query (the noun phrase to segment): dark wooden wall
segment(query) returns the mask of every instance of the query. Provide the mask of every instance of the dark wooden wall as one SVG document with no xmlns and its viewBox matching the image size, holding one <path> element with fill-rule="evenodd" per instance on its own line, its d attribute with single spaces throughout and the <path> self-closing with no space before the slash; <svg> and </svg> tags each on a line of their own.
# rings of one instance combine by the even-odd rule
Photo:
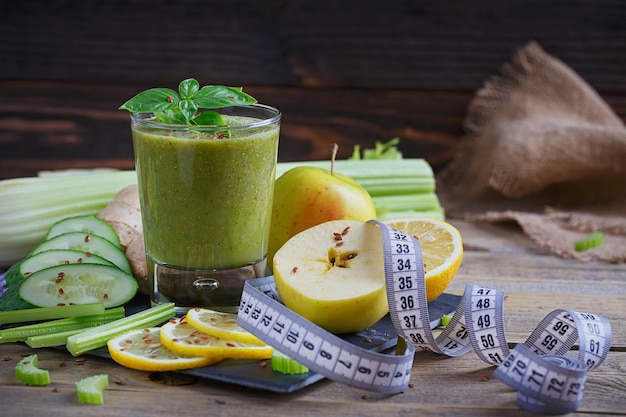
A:
<svg viewBox="0 0 626 417">
<path fill-rule="evenodd" d="M 473 94 L 519 48 L 534 39 L 547 51 L 566 62 L 596 89 L 622 119 L 626 119 L 626 2 L 605 0 L 571 1 L 552 0 L 466 1 L 358 0 L 353 1 L 289 0 L 24 0 L 0 2 L 0 178 L 30 175 L 41 169 L 90 166 L 133 167 L 128 115 L 116 107 L 142 89 L 158 86 L 176 87 L 181 79 L 193 76 L 202 83 L 241 86 L 264 103 L 278 107 L 284 112 L 279 160 L 328 158 L 330 143 L 340 143 L 340 157 L 350 154 L 354 145 L 372 146 L 375 141 L 401 137 L 400 148 L 408 157 L 426 157 L 437 171 L 453 157 L 463 133 L 462 121 Z"/>
</svg>

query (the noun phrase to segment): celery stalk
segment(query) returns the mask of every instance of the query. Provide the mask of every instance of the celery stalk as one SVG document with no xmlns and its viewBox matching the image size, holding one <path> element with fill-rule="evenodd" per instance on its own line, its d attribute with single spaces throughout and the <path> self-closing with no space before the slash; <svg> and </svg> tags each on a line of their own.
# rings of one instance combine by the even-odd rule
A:
<svg viewBox="0 0 626 417">
<path fill-rule="evenodd" d="M 56 222 L 64 218 L 88 214 L 96 214 L 109 203 L 120 190 L 128 185 L 136 183 L 136 172 L 132 170 L 122 171 L 97 171 L 72 175 L 58 175 L 9 179 L 0 181 L 0 267 L 7 267 L 25 257 L 31 249 L 43 240 L 49 228 Z"/>
<path fill-rule="evenodd" d="M 39 307 L 20 310 L 4 311 L 0 312 L 0 324 L 16 323 L 34 321 L 42 321 L 62 318 L 84 316 L 104 313 L 105 309 L 103 303 L 90 303 L 90 304 L 55 306 L 57 307 Z"/>
<path fill-rule="evenodd" d="M 66 345 L 69 337 L 78 333 L 85 331 L 86 328 L 81 328 L 77 329 L 69 330 L 47 334 L 43 334 L 26 338 L 25 342 L 28 346 L 32 348 L 53 347 Z M 109 321 L 100 324 L 105 324 L 111 322 Z M 90 326 L 89 328 L 94 326 Z"/>
<path fill-rule="evenodd" d="M 357 181 L 362 178 L 414 177 L 416 176 L 425 177 L 433 177 L 433 173 L 432 168 L 427 161 L 421 158 L 407 158 L 403 159 L 387 160 L 382 159 L 360 160 L 336 160 L 334 164 L 334 171 L 350 177 Z M 331 164 L 330 160 L 326 161 L 317 160 L 313 161 L 281 162 L 277 164 L 276 177 L 280 177 L 283 173 L 290 169 L 300 166 L 311 166 L 330 170 Z"/>
<path fill-rule="evenodd" d="M 434 177 L 402 177 L 390 178 L 362 178 L 358 180 L 358 183 L 367 190 L 371 197 L 386 195 L 411 194 L 418 193 L 433 193 L 435 190 L 435 182 Z"/>
<path fill-rule="evenodd" d="M 441 221 L 445 221 L 445 212 L 443 208 L 437 208 L 439 209 L 423 210 L 389 211 L 382 211 L 377 213 L 377 219 L 382 221 L 410 217 L 420 216 L 432 217 Z"/>
<path fill-rule="evenodd" d="M 72 317 L 48 321 L 0 330 L 0 343 L 25 341 L 29 338 L 74 330 L 82 330 L 89 327 L 94 327 L 115 320 L 125 317 L 125 308 L 121 306 L 105 310 L 100 314 Z"/>
<path fill-rule="evenodd" d="M 372 197 L 375 206 L 377 211 L 395 211 L 420 210 L 422 211 L 435 209 L 441 207 L 437 196 L 433 193 L 413 193 L 415 194 L 398 195 L 376 196 Z"/>
<path fill-rule="evenodd" d="M 131 330 L 151 327 L 161 323 L 175 316 L 174 303 L 163 303 L 131 315 L 100 326 L 94 327 L 68 337 L 66 345 L 69 352 L 74 356 L 105 346 L 108 340 L 124 332 Z"/>
</svg>

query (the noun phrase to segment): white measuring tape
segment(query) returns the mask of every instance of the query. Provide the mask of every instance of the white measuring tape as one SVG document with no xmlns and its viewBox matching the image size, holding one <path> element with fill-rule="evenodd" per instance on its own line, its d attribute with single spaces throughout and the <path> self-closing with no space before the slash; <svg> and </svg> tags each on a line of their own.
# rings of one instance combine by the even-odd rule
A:
<svg viewBox="0 0 626 417">
<path fill-rule="evenodd" d="M 373 220 L 380 228 L 383 237 L 385 264 L 385 276 L 391 320 L 399 336 L 397 354 L 386 354 L 359 347 L 323 329 L 297 314 L 282 304 L 272 277 L 246 281 L 238 314 L 238 324 L 273 347 L 328 378 L 341 383 L 372 391 L 391 393 L 400 393 L 408 387 L 415 350 L 419 348 L 453 357 L 462 355 L 473 349 L 485 363 L 497 366 L 494 375 L 518 392 L 518 404 L 526 410 L 542 413 L 564 413 L 576 410 L 581 402 L 586 372 L 600 365 L 608 353 L 611 343 L 611 328 L 607 319 L 598 315 L 565 310 L 555 310 L 545 318 L 526 341 L 511 350 L 505 338 L 503 319 L 503 292 L 469 284 L 450 322 L 436 338 L 431 329 L 426 294 L 422 253 L 419 241 L 380 222 Z M 580 341 L 578 359 L 564 357 L 578 339 Z"/>
</svg>

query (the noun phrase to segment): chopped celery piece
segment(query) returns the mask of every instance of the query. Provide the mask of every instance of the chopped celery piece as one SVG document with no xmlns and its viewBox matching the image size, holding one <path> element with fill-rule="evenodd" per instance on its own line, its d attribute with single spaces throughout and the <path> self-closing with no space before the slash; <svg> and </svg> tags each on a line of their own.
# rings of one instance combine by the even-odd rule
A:
<svg viewBox="0 0 626 417">
<path fill-rule="evenodd" d="M 161 323 L 175 316 L 174 303 L 164 303 L 149 308 L 121 319 L 116 320 L 100 326 L 94 327 L 68 337 L 66 347 L 70 353 L 74 356 L 82 354 L 91 350 L 106 346 L 108 340 L 124 332 L 131 330 L 151 327 Z"/>
<path fill-rule="evenodd" d="M 34 321 L 40 321 L 71 317 L 75 317 L 88 315 L 101 314 L 105 311 L 103 303 L 93 303 L 77 305 L 68 305 L 52 307 L 39 307 L 21 310 L 9 311 L 4 311 L 0 312 L 0 324 L 16 323 Z"/>
<path fill-rule="evenodd" d="M 26 385 L 41 386 L 50 384 L 50 378 L 48 370 L 38 368 L 38 358 L 36 354 L 22 358 L 15 367 L 15 373 L 17 378 Z"/>
<path fill-rule="evenodd" d="M 307 373 L 310 369 L 306 366 L 279 351 L 274 349 L 272 356 L 272 368 L 274 371 L 286 374 L 300 374 Z"/>
<path fill-rule="evenodd" d="M 103 391 L 109 388 L 108 374 L 100 374 L 99 375 L 95 375 L 84 378 L 76 382 L 76 387 L 77 397 L 80 402 L 84 404 L 95 405 L 100 405 L 104 403 Z"/>
<path fill-rule="evenodd" d="M 16 327 L 0 330 L 0 343 L 25 341 L 29 338 L 74 330 L 81 330 L 90 327 L 94 327 L 115 320 L 125 317 L 125 310 L 123 306 L 110 309 L 106 309 L 103 313 L 83 316 L 71 317 Z"/>
<path fill-rule="evenodd" d="M 585 238 L 579 241 L 575 242 L 575 250 L 580 252 L 581 251 L 585 251 L 602 245 L 604 241 L 604 234 L 601 232 L 593 232 L 588 234 Z"/>
<path fill-rule="evenodd" d="M 447 326 L 450 322 L 452 318 L 452 315 L 443 315 L 441 318 L 441 326 Z"/>
</svg>

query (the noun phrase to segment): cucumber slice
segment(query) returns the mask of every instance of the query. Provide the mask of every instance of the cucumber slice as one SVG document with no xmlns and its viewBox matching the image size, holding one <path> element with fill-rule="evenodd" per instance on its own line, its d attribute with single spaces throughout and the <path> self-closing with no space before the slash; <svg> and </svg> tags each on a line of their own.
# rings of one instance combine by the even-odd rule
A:
<svg viewBox="0 0 626 417">
<path fill-rule="evenodd" d="M 5 277 L 6 287 L 19 286 L 23 278 L 20 272 L 21 263 L 24 261 L 22 260 L 12 265 L 6 272 Z"/>
<path fill-rule="evenodd" d="M 24 309 L 35 308 L 35 306 L 23 300 L 19 295 L 19 284 L 15 285 L 7 288 L 0 298 L 0 312 L 5 311 L 23 310 Z"/>
<path fill-rule="evenodd" d="M 121 245 L 119 237 L 117 233 L 107 222 L 92 215 L 82 215 L 63 219 L 53 224 L 48 231 L 45 239 L 48 240 L 62 234 L 73 232 L 82 232 L 100 236 L 106 239 L 121 249 Z"/>
<path fill-rule="evenodd" d="M 109 241 L 102 237 L 83 232 L 70 232 L 56 236 L 43 242 L 36 247 L 29 255 L 29 257 L 42 252 L 54 249 L 71 249 L 98 255 L 110 261 L 125 272 L 131 273 L 131 268 L 128 259 L 122 250 Z"/>
<path fill-rule="evenodd" d="M 98 255 L 71 249 L 52 249 L 37 253 L 23 260 L 20 265 L 19 269 L 22 277 L 26 278 L 31 274 L 45 268 L 58 265 L 63 265 L 76 263 L 89 264 L 98 264 L 116 266 L 112 262 Z"/>
<path fill-rule="evenodd" d="M 40 270 L 28 276 L 19 287 L 19 294 L 22 299 L 38 307 L 51 307 L 60 305 L 83 304 L 102 302 L 105 308 L 115 307 L 126 303 L 136 295 L 138 289 L 138 285 L 134 277 L 114 266 L 94 264 L 70 264 L 54 266 Z"/>
</svg>

